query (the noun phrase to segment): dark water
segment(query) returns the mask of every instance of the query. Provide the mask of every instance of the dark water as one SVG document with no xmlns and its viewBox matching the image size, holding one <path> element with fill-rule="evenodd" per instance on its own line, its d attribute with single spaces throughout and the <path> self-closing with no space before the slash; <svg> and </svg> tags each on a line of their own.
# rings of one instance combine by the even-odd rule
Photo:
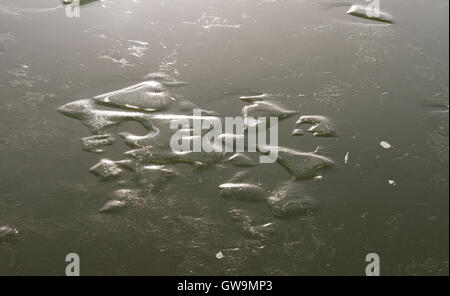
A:
<svg viewBox="0 0 450 296">
<path fill-rule="evenodd" d="M 0 0 L 0 270 L 0 274 L 38 274 L 63 275 L 66 269 L 65 254 L 76 252 L 80 257 L 82 275 L 169 275 L 173 274 L 226 275 L 364 275 L 366 253 L 380 254 L 382 275 L 411 275 L 448 274 L 449 192 L 448 100 L 449 30 L 448 0 L 381 0 L 381 9 L 394 16 L 394 25 L 358 18 L 345 13 L 353 3 L 325 1 L 264 0 L 204 1 L 96 1 L 81 6 L 80 18 L 68 18 L 58 0 Z M 308 153 L 303 158 L 295 154 L 287 163 L 257 164 L 257 153 L 246 154 L 256 163 L 243 168 L 212 154 L 201 153 L 192 157 L 204 165 L 169 160 L 168 137 L 164 133 L 151 144 L 153 154 L 136 159 L 123 153 L 131 149 L 119 134 L 145 135 L 152 129 L 134 121 L 122 121 L 119 113 L 98 114 L 98 109 L 113 112 L 136 112 L 95 103 L 92 97 L 146 81 L 147 73 L 153 73 L 154 91 L 173 102 L 164 111 L 151 114 L 181 114 L 179 101 L 215 112 L 219 117 L 240 115 L 246 104 L 240 97 L 267 94 L 268 101 L 299 113 L 279 122 L 279 146 Z M 315 136 L 307 130 L 303 136 L 291 136 L 296 121 L 303 115 L 322 115 L 329 137 Z M 96 108 L 87 112 L 95 124 L 79 116 L 73 119 L 56 110 L 61 106 L 82 99 Z M 84 151 L 80 140 L 93 134 L 109 134 L 113 143 L 91 147 L 99 153 Z M 103 180 L 88 171 L 102 159 L 112 160 L 103 162 L 114 176 Z M 231 196 L 218 186 L 232 182 L 255 186 Z M 308 174 L 296 181 L 285 166 L 296 166 Z M 113 213 L 98 211 L 111 199 L 119 202 Z M 110 128 L 96 130 L 98 119 L 115 120 Z M 329 168 L 315 168 L 316 156 L 330 160 Z M 160 130 L 167 132 L 167 121 L 151 119 Z M 230 180 L 234 174 L 244 171 L 248 174 L 237 181 Z M 156 165 L 152 160 L 157 150 L 161 155 Z M 132 159 L 131 165 L 111 162 Z M 389 150 L 380 146 L 383 140 L 392 146 Z M 247 200 L 261 195 L 259 202 Z"/>
</svg>

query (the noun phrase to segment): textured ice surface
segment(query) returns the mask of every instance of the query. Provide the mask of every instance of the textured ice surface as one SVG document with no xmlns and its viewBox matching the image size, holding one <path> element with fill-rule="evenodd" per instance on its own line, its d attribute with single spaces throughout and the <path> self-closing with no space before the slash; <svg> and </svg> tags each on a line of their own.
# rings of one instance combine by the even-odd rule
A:
<svg viewBox="0 0 450 296">
<path fill-rule="evenodd" d="M 267 222 L 260 224 L 255 220 L 266 220 L 266 218 L 258 217 L 251 213 L 251 211 L 245 210 L 239 208 L 235 208 L 228 211 L 229 214 L 232 218 L 234 220 L 242 226 L 242 230 L 248 237 L 253 238 L 264 238 L 269 236 L 273 236 L 277 234 L 279 230 L 279 225 L 275 222 Z"/>
<path fill-rule="evenodd" d="M 59 112 L 67 116 L 80 120 L 83 124 L 89 128 L 91 132 L 97 134 L 126 121 L 136 121 L 142 124 L 146 129 L 153 129 L 153 125 L 150 117 L 148 114 L 137 112 L 133 112 L 97 109 L 94 101 L 89 99 L 84 99 L 69 103 L 58 108 Z"/>
<path fill-rule="evenodd" d="M 266 100 L 267 99 L 272 97 L 272 95 L 268 94 L 261 94 L 259 95 L 244 95 L 239 97 L 240 100 L 251 103 L 262 101 Z"/>
<path fill-rule="evenodd" d="M 385 149 L 389 149 L 392 148 L 392 145 L 385 141 L 381 141 L 380 144 L 381 147 Z"/>
<path fill-rule="evenodd" d="M 7 226 L 0 226 L 0 242 L 3 242 L 8 240 L 12 238 L 18 234 L 18 230 L 14 228 Z"/>
<path fill-rule="evenodd" d="M 152 81 L 156 81 L 161 83 L 166 86 L 171 87 L 179 87 L 187 85 L 187 83 L 176 79 L 172 76 L 166 73 L 162 72 L 155 72 L 151 73 L 148 73 L 144 78 L 149 80 Z"/>
<path fill-rule="evenodd" d="M 331 166 L 335 163 L 332 160 L 324 156 L 318 155 L 314 153 L 306 152 L 302 152 L 287 148 L 282 147 L 278 147 L 278 163 L 282 166 L 297 179 L 304 179 L 313 178 L 318 170 Z"/>
<path fill-rule="evenodd" d="M 245 183 L 224 183 L 219 186 L 221 196 L 225 198 L 251 202 L 260 202 L 265 200 L 265 193 L 262 188 L 258 185 Z"/>
<path fill-rule="evenodd" d="M 185 85 L 169 75 L 161 72 L 145 75 L 147 80 L 115 91 L 105 93 L 89 99 L 77 100 L 59 107 L 58 111 L 67 116 L 80 120 L 95 135 L 82 138 L 83 149 L 98 153 L 103 152 L 102 146 L 114 144 L 113 134 L 104 132 L 119 126 L 128 121 L 136 121 L 144 127 L 146 132 L 141 135 L 125 130 L 116 133 L 125 145 L 134 148 L 124 153 L 126 159 L 121 161 L 113 161 L 105 158 L 88 170 L 102 180 L 116 179 L 125 175 L 123 169 L 133 172 L 134 179 L 141 187 L 153 190 L 162 188 L 171 178 L 180 174 L 175 166 L 187 163 L 195 168 L 210 166 L 217 170 L 221 165 L 229 164 L 233 167 L 255 167 L 259 165 L 254 159 L 245 153 L 174 151 L 170 148 L 170 139 L 173 134 L 169 124 L 174 120 L 183 120 L 189 122 L 192 127 L 195 118 L 192 114 L 193 109 L 201 109 L 188 100 L 181 98 L 175 99 L 170 90 L 171 87 Z M 313 178 L 317 170 L 334 164 L 329 158 L 312 153 L 302 152 L 287 148 L 275 147 L 278 151 L 278 163 L 297 179 Z M 255 179 L 250 180 L 245 172 L 240 172 L 227 182 L 218 186 L 220 195 L 230 200 L 263 201 L 267 198 L 267 191 L 261 187 Z M 263 93 L 251 95 L 240 95 L 241 100 L 251 103 L 242 109 L 243 119 L 276 117 L 280 120 L 288 118 L 298 112 L 286 109 L 271 101 L 274 95 Z M 322 116 L 301 116 L 296 125 L 308 124 L 313 126 L 307 131 L 319 136 L 329 136 L 334 134 L 335 129 L 327 118 Z M 223 121 L 215 112 L 203 110 L 201 119 L 212 122 Z M 226 140 L 244 138 L 244 144 L 246 135 L 223 134 L 219 137 L 223 145 Z M 191 128 L 185 128 L 186 132 L 185 140 L 192 142 L 196 137 Z M 282 206 L 287 210 L 298 205 L 297 201 Z M 293 135 L 303 135 L 303 130 L 295 129 Z M 130 184 L 123 179 L 122 184 Z M 110 200 L 122 200 L 116 198 Z"/>
<path fill-rule="evenodd" d="M 183 163 L 190 164 L 196 166 L 206 166 L 215 163 L 217 163 L 224 158 L 224 153 L 214 152 L 209 153 L 205 152 L 193 152 L 189 151 L 183 152 L 175 152 L 171 151 L 169 147 L 165 146 L 156 146 L 152 147 L 146 147 L 134 150 L 128 151 L 124 154 L 131 158 L 139 161 L 146 164 L 170 164 Z"/>
<path fill-rule="evenodd" d="M 107 159 L 101 159 L 100 162 L 95 165 L 89 169 L 90 172 L 95 175 L 101 178 L 102 179 L 109 179 L 117 177 L 122 173 L 122 170 L 117 163 L 111 160 Z"/>
<path fill-rule="evenodd" d="M 180 249 L 173 239 L 174 234 L 178 237 L 177 241 L 196 243 L 211 233 L 217 233 L 224 245 L 205 248 L 193 248 L 178 266 L 178 272 L 203 272 L 203 268 L 198 266 L 198 262 L 206 258 L 241 269 L 242 262 L 250 255 L 263 250 L 265 241 L 274 239 L 283 232 L 284 222 L 278 219 L 300 216 L 304 219 L 309 219 L 319 203 L 305 195 L 300 182 L 291 179 L 312 179 L 319 169 L 333 165 L 332 161 L 324 156 L 282 147 L 273 147 L 278 150 L 278 162 L 262 165 L 256 161 L 265 147 L 261 146 L 254 152 L 213 152 L 173 151 L 170 146 L 170 140 L 175 131 L 169 127 L 174 120 L 188 122 L 190 126 L 180 126 L 186 140 L 192 145 L 199 136 L 194 134 L 193 124 L 195 119 L 224 123 L 224 118 L 213 111 L 205 110 L 177 93 L 172 87 L 184 84 L 164 73 L 152 73 L 146 76 L 148 80 L 134 85 L 93 97 L 74 101 L 58 108 L 60 113 L 76 119 L 88 128 L 93 135 L 82 138 L 83 148 L 87 151 L 102 152 L 105 145 L 112 145 L 103 158 L 89 170 L 101 181 L 113 181 L 122 188 L 109 193 L 107 201 L 100 209 L 101 213 L 119 213 L 126 208 L 122 215 L 98 215 L 103 219 L 126 219 L 132 213 L 145 216 L 145 233 L 159 233 L 158 238 L 164 241 L 163 249 Z M 236 97 L 248 104 L 242 110 L 226 116 L 243 116 L 247 123 L 250 117 L 259 118 L 277 117 L 279 121 L 289 118 L 298 112 L 281 107 L 280 96 L 257 92 L 240 93 Z M 243 241 L 226 241 L 230 235 L 218 231 L 224 222 L 212 210 L 215 202 L 225 206 L 220 211 L 229 211 L 234 225 L 227 226 L 231 233 L 242 235 Z M 311 116 L 303 119 L 301 125 L 316 126 L 314 130 L 304 131 L 324 135 L 332 130 L 330 122 L 325 117 Z M 243 140 L 245 149 L 249 149 L 247 141 L 248 133 L 234 134 L 222 130 L 218 139 L 222 146 L 226 143 L 235 145 L 237 140 Z M 192 109 L 202 109 L 201 118 L 194 117 Z M 122 153 L 124 160 L 114 161 L 118 153 Z M 212 128 L 206 126 L 202 131 L 202 136 Z M 218 198 L 214 203 L 207 201 L 214 196 Z M 161 225 L 172 231 L 161 232 Z M 179 214 L 187 209 L 192 215 Z M 304 132 L 298 128 L 294 134 L 298 135 Z M 294 178 L 285 173 L 283 169 L 290 173 Z M 283 183 L 290 178 L 292 183 Z M 206 199 L 203 192 L 209 192 Z M 243 103 L 235 100 L 238 106 Z M 292 142 L 298 139 L 289 137 Z"/>
<path fill-rule="evenodd" d="M 313 125 L 307 130 L 315 136 L 322 137 L 331 137 L 336 135 L 336 129 L 334 125 L 328 118 L 324 116 L 314 115 L 304 115 L 299 118 L 296 123 L 296 126 L 301 126 L 307 124 Z M 295 129 L 293 133 L 296 131 Z"/>
<path fill-rule="evenodd" d="M 381 11 L 377 11 L 373 10 L 368 7 L 360 5 L 352 5 L 348 11 L 346 13 L 354 16 L 373 20 L 388 23 L 394 23 L 394 21 L 393 17 L 389 14 L 385 12 Z"/>
<path fill-rule="evenodd" d="M 153 131 L 152 131 L 148 134 L 142 136 L 131 134 L 133 133 L 126 132 L 122 132 L 118 134 L 124 141 L 126 145 L 130 146 L 128 147 L 136 148 L 150 146 L 155 143 L 155 139 L 158 134 L 157 130 Z"/>
<path fill-rule="evenodd" d="M 291 134 L 293 136 L 300 136 L 305 135 L 305 131 L 302 129 L 294 129 Z"/>
<path fill-rule="evenodd" d="M 249 122 L 249 117 L 256 120 L 260 117 L 268 118 L 272 117 L 276 117 L 280 120 L 285 119 L 297 113 L 297 111 L 289 110 L 285 109 L 282 107 L 274 103 L 262 101 L 256 102 L 251 105 L 245 106 L 242 110 L 242 115 L 247 125 L 254 125 L 256 122 Z"/>
<path fill-rule="evenodd" d="M 245 154 L 243 153 L 236 153 L 232 155 L 226 160 L 226 161 L 231 164 L 238 167 L 249 167 L 256 166 L 257 164 L 254 160 Z"/>
<path fill-rule="evenodd" d="M 100 153 L 104 152 L 104 150 L 100 147 L 108 145 L 112 145 L 114 143 L 114 139 L 111 135 L 107 134 L 103 135 L 96 135 L 82 138 L 81 141 L 83 150 L 91 152 Z"/>
<path fill-rule="evenodd" d="M 98 210 L 102 213 L 111 213 L 119 211 L 127 206 L 126 202 L 118 200 L 111 200 L 107 202 L 106 202 L 103 207 Z"/>
<path fill-rule="evenodd" d="M 160 111 L 166 109 L 170 102 L 174 100 L 164 88 L 162 84 L 156 81 L 146 81 L 133 86 L 127 87 L 123 89 L 112 92 L 94 97 L 94 98 L 97 103 L 120 108 L 151 112 L 156 111 Z"/>
<path fill-rule="evenodd" d="M 310 197 L 305 193 L 301 183 L 297 181 L 290 181 L 274 191 L 268 199 L 268 203 L 275 217 L 286 218 L 295 216 L 306 215 L 310 215 L 319 207 L 320 203 Z"/>
<path fill-rule="evenodd" d="M 140 190 L 132 189 L 119 189 L 111 193 L 111 197 L 114 199 L 118 200 L 122 200 L 126 201 L 129 200 L 133 200 L 137 199 L 140 192 L 138 191 Z"/>
<path fill-rule="evenodd" d="M 145 186 L 150 189 L 155 190 L 159 189 L 168 181 L 173 177 L 179 175 L 175 168 L 164 165 L 147 165 L 145 166 L 138 166 L 136 173 L 141 184 Z"/>
</svg>

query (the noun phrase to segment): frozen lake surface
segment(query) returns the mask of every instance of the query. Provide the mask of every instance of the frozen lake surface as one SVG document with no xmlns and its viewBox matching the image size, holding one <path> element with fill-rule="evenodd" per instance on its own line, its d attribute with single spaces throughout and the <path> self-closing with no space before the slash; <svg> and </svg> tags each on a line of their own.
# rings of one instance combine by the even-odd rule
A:
<svg viewBox="0 0 450 296">
<path fill-rule="evenodd" d="M 82 1 L 79 17 L 69 17 L 60 0 L 0 0 L 0 243 L 0 275 L 64 275 L 67 253 L 80 254 L 82 275 L 364 275 L 366 253 L 379 253 L 383 275 L 448 275 L 449 191 L 449 9 L 447 0 L 381 0 L 382 19 L 369 19 L 347 12 L 353 4 L 368 5 L 364 2 L 296 0 L 178 0 L 162 1 L 126 0 Z M 194 108 L 202 109 L 206 115 L 218 120 L 231 116 L 275 116 L 279 118 L 278 161 L 269 164 L 259 163 L 259 153 L 173 153 L 170 149 L 170 119 L 191 116 Z"/>
</svg>

